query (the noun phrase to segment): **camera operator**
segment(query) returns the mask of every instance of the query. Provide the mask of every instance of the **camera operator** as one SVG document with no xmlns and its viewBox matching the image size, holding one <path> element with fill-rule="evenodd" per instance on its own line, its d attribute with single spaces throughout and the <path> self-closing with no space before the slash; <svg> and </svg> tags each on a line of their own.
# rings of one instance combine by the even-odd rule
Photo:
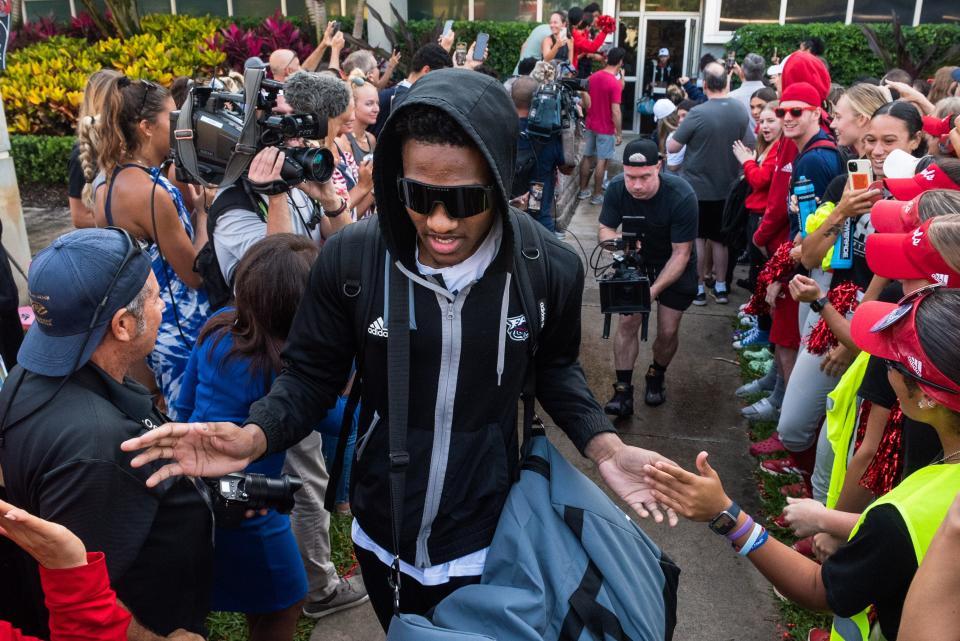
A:
<svg viewBox="0 0 960 641">
<path fill-rule="evenodd" d="M 574 166 L 564 164 L 563 146 L 559 133 L 554 133 L 547 139 L 540 139 L 526 135 L 529 110 L 539 83 L 529 76 L 522 76 L 515 79 L 511 89 L 511 95 L 519 120 L 520 136 L 517 155 L 517 180 L 520 184 L 516 193 L 525 182 L 527 187 L 526 210 L 551 232 L 557 233 L 553 214 L 554 196 L 557 169 L 566 176 L 573 172 Z"/>
<path fill-rule="evenodd" d="M 55 521 L 76 533 L 88 549 L 104 552 L 111 582 L 122 604 L 133 614 L 128 639 L 155 641 L 160 638 L 200 639 L 208 609 L 212 572 L 212 516 L 204 492 L 191 479 L 181 478 L 148 488 L 144 484 L 151 467 L 130 470 L 131 455 L 121 452 L 119 443 L 161 425 L 167 418 L 154 407 L 148 391 L 127 376 L 128 371 L 154 348 L 165 305 L 148 256 L 128 233 L 117 228 L 87 229 L 64 234 L 36 256 L 29 271 L 28 289 L 36 320 L 23 341 L 18 363 L 0 391 L 0 460 L 9 499 L 36 516 Z M 32 579 L 21 578 L 37 603 L 42 608 L 42 595 Z"/>
<path fill-rule="evenodd" d="M 692 303 L 697 290 L 696 255 L 694 248 L 698 223 L 696 195 L 686 181 L 678 177 L 660 173 L 662 162 L 655 142 L 642 137 L 627 144 L 623 154 L 623 174 L 612 179 L 608 187 L 600 216 L 599 241 L 603 242 L 619 237 L 618 229 L 628 215 L 644 217 L 636 228 L 623 230 L 637 235 L 639 248 L 651 282 L 650 300 L 657 300 L 657 335 L 652 347 L 653 360 L 646 373 L 645 404 L 656 407 L 666 401 L 665 372 L 679 346 L 679 328 L 683 313 Z M 621 417 L 632 416 L 634 408 L 632 376 L 639 349 L 638 331 L 642 321 L 642 315 L 622 315 L 618 324 L 614 342 L 614 357 L 617 381 L 614 385 L 614 395 L 605 407 L 605 413 Z"/>
</svg>

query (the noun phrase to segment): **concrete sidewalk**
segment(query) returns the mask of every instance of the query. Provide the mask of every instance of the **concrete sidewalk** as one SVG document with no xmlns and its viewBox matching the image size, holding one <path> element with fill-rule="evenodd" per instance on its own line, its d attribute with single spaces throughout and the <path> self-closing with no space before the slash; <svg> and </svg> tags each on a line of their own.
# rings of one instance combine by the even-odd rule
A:
<svg viewBox="0 0 960 641">
<path fill-rule="evenodd" d="M 752 474 L 755 464 L 747 452 L 749 440 L 733 391 L 739 384 L 739 368 L 714 357 L 733 358 L 730 346 L 730 320 L 745 297 L 742 291 L 733 292 L 729 306 L 709 305 L 690 308 L 681 325 L 681 347 L 667 374 L 668 402 L 659 408 L 647 408 L 642 401 L 642 377 L 651 359 L 649 343 L 642 345 L 635 375 L 637 382 L 637 415 L 616 425 L 627 443 L 659 451 L 691 470 L 698 451 L 707 450 L 731 497 L 735 497 L 747 511 L 755 514 L 759 502 Z M 647 522 L 640 525 L 682 568 L 676 641 L 704 640 L 768 641 L 776 637 L 776 610 L 769 585 L 748 561 L 740 559 L 721 538 L 711 533 L 703 523 L 682 522 L 675 528 Z M 613 382 L 612 341 L 601 340 L 602 322 L 597 285 L 589 269 L 583 299 L 581 359 L 591 388 L 602 404 L 610 397 Z M 368 604 L 319 621 L 310 641 L 375 641 L 384 637 Z M 579 252 L 578 239 L 588 257 L 595 243 L 599 208 L 583 201 L 569 223 L 567 242 Z M 581 457 L 558 429 L 551 429 L 550 438 L 586 475 L 601 483 L 591 463 Z M 651 342 L 656 332 L 655 314 L 650 327 Z"/>
</svg>

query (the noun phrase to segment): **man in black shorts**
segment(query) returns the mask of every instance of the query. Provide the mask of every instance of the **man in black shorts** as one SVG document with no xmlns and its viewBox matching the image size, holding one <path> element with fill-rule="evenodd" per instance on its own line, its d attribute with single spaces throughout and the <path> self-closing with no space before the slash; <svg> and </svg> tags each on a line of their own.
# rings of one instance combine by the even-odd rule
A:
<svg viewBox="0 0 960 641">
<path fill-rule="evenodd" d="M 646 373 L 645 403 L 653 407 L 666 401 L 664 380 L 666 369 L 679 347 L 678 332 L 683 313 L 692 303 L 697 293 L 696 253 L 694 246 L 698 231 L 698 206 L 695 192 L 683 178 L 660 173 L 661 163 L 656 144 L 647 139 L 637 139 L 626 145 L 623 156 L 623 173 L 609 182 L 600 216 L 599 238 L 601 242 L 619 237 L 618 229 L 627 217 L 638 216 L 643 220 L 627 219 L 625 231 L 636 234 L 651 283 L 651 298 L 657 300 L 657 335 L 652 347 L 653 361 Z M 614 340 L 614 359 L 617 379 L 614 395 L 605 407 L 605 413 L 621 417 L 633 415 L 633 368 L 639 352 L 638 332 L 643 318 L 639 315 L 621 315 Z"/>
</svg>

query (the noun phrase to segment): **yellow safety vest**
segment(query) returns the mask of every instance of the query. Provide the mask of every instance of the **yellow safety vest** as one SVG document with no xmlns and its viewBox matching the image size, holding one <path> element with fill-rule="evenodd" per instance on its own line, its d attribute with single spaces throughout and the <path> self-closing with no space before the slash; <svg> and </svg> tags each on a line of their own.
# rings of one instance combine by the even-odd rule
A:
<svg viewBox="0 0 960 641">
<path fill-rule="evenodd" d="M 960 464 L 945 464 L 928 466 L 917 471 L 904 480 L 890 492 L 877 500 L 863 513 L 850 535 L 851 539 L 855 536 L 870 510 L 880 505 L 892 505 L 898 510 L 907 527 L 919 567 L 933 537 L 945 517 L 949 507 L 960 491 Z M 850 619 L 835 617 L 830 641 L 867 641 L 871 635 L 868 617 L 869 608 Z"/>
<path fill-rule="evenodd" d="M 845 480 L 850 446 L 857 424 L 858 409 L 859 405 L 857 396 L 870 356 L 865 352 L 861 352 L 843 375 L 835 388 L 828 396 L 826 418 L 827 437 L 834 453 L 833 464 L 826 503 L 827 508 L 834 508 L 837 502 Z"/>
</svg>

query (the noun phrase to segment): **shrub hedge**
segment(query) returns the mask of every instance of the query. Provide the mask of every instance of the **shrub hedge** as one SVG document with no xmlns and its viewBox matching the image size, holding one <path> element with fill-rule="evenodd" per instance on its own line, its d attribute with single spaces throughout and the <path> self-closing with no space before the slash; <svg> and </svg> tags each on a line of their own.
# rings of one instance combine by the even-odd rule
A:
<svg viewBox="0 0 960 641">
<path fill-rule="evenodd" d="M 737 30 L 727 49 L 737 51 L 739 58 L 750 52 L 756 52 L 769 58 L 775 47 L 782 55 L 796 49 L 798 43 L 805 38 L 815 36 L 821 38 L 826 45 L 825 56 L 833 81 L 847 86 L 860 77 L 881 77 L 885 72 L 883 63 L 871 50 L 859 26 L 834 23 L 797 25 L 750 25 Z M 939 65 L 950 63 L 956 64 L 960 61 L 942 59 L 952 44 L 960 41 L 960 24 L 928 24 L 915 27 L 904 27 L 903 31 L 906 47 L 914 59 L 921 58 L 929 46 L 935 47 L 936 54 L 933 58 L 933 68 L 923 70 L 930 77 Z M 888 23 L 871 26 L 888 50 L 895 51 L 895 44 L 891 27 Z"/>
<path fill-rule="evenodd" d="M 19 183 L 66 184 L 68 179 L 67 162 L 74 140 L 73 136 L 10 135 L 11 152 Z"/>
<path fill-rule="evenodd" d="M 504 79 L 512 73 L 518 61 L 521 48 L 525 40 L 535 25 L 526 22 L 466 21 L 456 21 L 453 27 L 458 41 L 462 41 L 468 46 L 475 40 L 478 33 L 484 32 L 490 35 L 488 48 L 489 52 L 487 64 L 495 69 Z M 407 23 L 416 42 L 421 43 L 429 42 L 435 30 L 439 35 L 439 30 L 442 25 L 439 20 L 416 20 Z M 409 61 L 414 53 L 405 51 L 405 46 L 402 50 L 402 58 Z"/>
</svg>

